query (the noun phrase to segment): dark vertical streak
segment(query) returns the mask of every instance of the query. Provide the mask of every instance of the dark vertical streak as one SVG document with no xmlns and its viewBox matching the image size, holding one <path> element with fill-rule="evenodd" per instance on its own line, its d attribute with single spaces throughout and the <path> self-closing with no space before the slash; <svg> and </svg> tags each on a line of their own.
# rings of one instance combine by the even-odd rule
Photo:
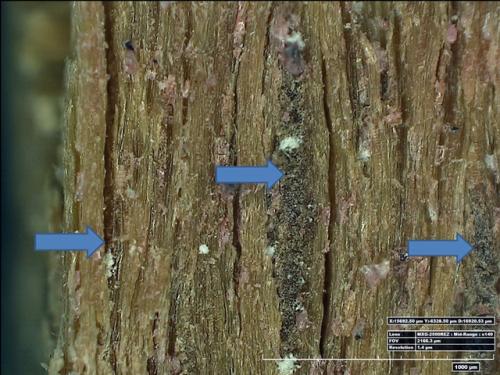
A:
<svg viewBox="0 0 500 375">
<path fill-rule="evenodd" d="M 274 12 L 274 7 L 275 6 L 271 5 L 268 16 L 266 24 L 266 39 L 263 51 L 263 71 L 262 75 L 261 92 L 262 96 L 264 94 L 265 86 L 265 80 L 267 72 L 267 57 L 269 53 L 270 35 L 270 27 Z"/>
<path fill-rule="evenodd" d="M 167 353 L 170 357 L 174 357 L 176 351 L 175 347 L 177 336 L 177 329 L 176 325 L 177 317 L 177 301 L 179 293 L 178 289 L 176 289 L 171 292 L 172 297 L 170 305 L 168 323 L 169 330 L 168 328 L 167 343 Z"/>
<path fill-rule="evenodd" d="M 191 6 L 189 3 L 187 7 L 187 12 L 186 29 L 184 38 L 183 55 L 182 65 L 183 75 L 183 79 L 182 86 L 189 80 L 190 74 L 189 58 L 187 49 L 188 49 L 192 34 L 192 17 Z M 182 123 L 183 127 L 186 124 L 187 118 L 189 99 L 188 97 L 182 97 Z"/>
<path fill-rule="evenodd" d="M 236 300 L 239 324 L 238 336 L 241 335 L 241 328 L 242 326 L 240 308 L 239 283 L 241 268 L 240 259 L 241 261 L 242 246 L 240 240 L 240 226 L 239 228 L 241 214 L 240 201 L 240 192 L 238 188 L 233 199 L 233 247 L 235 248 L 236 254 L 233 267 L 233 276 L 234 288 Z"/>
<path fill-rule="evenodd" d="M 156 337 L 156 331 L 158 327 L 159 316 L 159 312 L 155 312 L 155 314 L 152 326 L 152 334 L 153 348 L 154 352 L 152 356 L 148 358 L 147 362 L 146 367 L 148 374 L 149 375 L 157 375 L 158 372 L 157 367 L 157 353 L 158 345 Z"/>
<path fill-rule="evenodd" d="M 333 261 L 331 245 L 333 234 L 333 223 L 335 219 L 336 202 L 335 201 L 335 152 L 334 148 L 332 122 L 330 111 L 328 104 L 328 83 L 326 75 L 326 66 L 323 56 L 321 62 L 323 89 L 323 107 L 325 120 L 329 136 L 329 163 L 328 186 L 330 209 L 330 215 L 328 225 L 328 252 L 325 253 L 324 258 L 323 315 L 321 327 L 320 346 L 320 354 L 323 359 L 327 355 L 326 351 L 327 339 L 330 326 L 330 317 L 331 313 L 330 308 L 331 303 L 332 285 L 333 280 L 332 277 Z"/>
<path fill-rule="evenodd" d="M 109 78 L 107 85 L 106 135 L 104 153 L 104 164 L 105 168 L 104 187 L 104 235 L 106 251 L 110 251 L 110 246 L 113 235 L 114 199 L 114 162 L 113 158 L 114 144 L 114 127 L 118 90 L 116 71 L 116 56 L 114 55 L 112 31 L 114 26 L 111 14 L 111 3 L 104 3 L 105 17 L 105 34 L 106 42 L 109 46 L 107 50 L 107 71 Z"/>
<path fill-rule="evenodd" d="M 171 277 L 171 286 L 170 284 L 171 295 L 169 307 L 168 319 L 167 334 L 166 343 L 167 341 L 167 351 L 164 356 L 174 357 L 176 352 L 175 345 L 177 338 L 177 314 L 178 304 L 179 288 L 180 290 L 179 283 L 175 277 Z M 174 242 L 172 246 L 175 250 L 177 247 L 177 239 L 181 230 L 181 221 L 176 217 L 173 234 Z M 171 264 L 170 273 L 172 275 L 177 275 L 178 269 L 178 256 L 176 256 L 174 251 Z"/>
<path fill-rule="evenodd" d="M 105 168 L 104 187 L 103 193 L 104 197 L 104 229 L 105 253 L 116 256 L 116 250 L 113 246 L 114 224 L 116 210 L 114 196 L 115 187 L 114 178 L 114 135 L 115 131 L 114 127 L 116 114 L 116 108 L 118 100 L 118 83 L 117 79 L 118 65 L 114 50 L 113 36 L 114 22 L 112 11 L 113 3 L 104 2 L 105 26 L 105 39 L 108 46 L 107 53 L 107 72 L 109 76 L 107 87 L 106 134 L 104 153 L 104 164 Z M 110 298 L 113 306 L 110 318 L 111 333 L 110 336 L 110 355 L 109 359 L 114 373 L 118 374 L 117 365 L 117 353 L 116 353 L 120 338 L 120 331 L 121 319 L 118 308 L 120 296 L 120 291 L 118 287 L 119 269 L 119 261 L 115 259 L 115 268 L 112 275 L 108 280 L 108 286 L 110 290 Z"/>
<path fill-rule="evenodd" d="M 241 214 L 240 201 L 240 189 L 238 188 L 235 193 L 233 199 L 233 246 L 235 249 L 236 254 L 233 267 L 233 276 L 234 290 L 236 301 L 239 328 L 238 335 L 241 335 L 241 316 L 240 307 L 239 284 L 239 280 L 241 269 L 241 254 L 242 248 L 240 240 L 240 226 L 239 228 Z M 238 89 L 239 67 L 239 56 L 236 57 L 234 62 L 233 79 L 232 85 L 234 105 L 233 110 L 233 133 L 230 146 L 230 159 L 236 166 L 238 162 L 237 149 L 238 107 Z M 243 37 L 241 49 L 243 50 L 246 39 L 246 33 Z M 235 21 L 235 27 L 237 26 L 236 23 L 240 10 L 238 9 Z"/>
<path fill-rule="evenodd" d="M 500 246 L 498 235 L 495 231 L 495 206 L 498 207 L 499 198 L 488 189 L 487 184 L 483 183 L 469 189 L 467 194 L 470 207 L 470 220 L 472 224 L 470 238 L 473 242 L 474 249 L 464 262 L 464 281 L 465 285 L 464 312 L 465 316 L 486 315 L 494 315 L 498 308 L 498 300 L 499 266 L 500 256 L 498 250 Z M 499 361 L 481 361 L 481 371 L 485 374 L 498 374 Z M 484 357 L 487 353 L 482 353 L 478 357 Z M 470 327 L 476 330 L 483 327 Z"/>
</svg>

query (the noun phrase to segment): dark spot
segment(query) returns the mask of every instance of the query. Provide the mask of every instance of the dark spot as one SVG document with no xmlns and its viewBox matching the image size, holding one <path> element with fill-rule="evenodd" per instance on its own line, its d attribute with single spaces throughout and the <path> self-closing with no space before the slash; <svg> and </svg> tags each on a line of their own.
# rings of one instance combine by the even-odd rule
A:
<svg viewBox="0 0 500 375">
<path fill-rule="evenodd" d="M 157 366 L 155 357 L 151 356 L 153 357 L 149 357 L 147 361 L 147 368 L 148 375 L 156 375 L 157 373 Z"/>
<path fill-rule="evenodd" d="M 385 69 L 381 71 L 380 76 L 380 95 L 382 99 L 383 100 L 387 100 L 388 96 L 389 80 L 389 75 L 387 69 Z"/>
<path fill-rule="evenodd" d="M 400 261 L 407 261 L 409 257 L 407 252 L 403 252 L 405 253 L 400 253 L 399 258 Z"/>
<path fill-rule="evenodd" d="M 286 43 L 283 52 L 284 61 L 284 65 L 287 71 L 294 76 L 299 76 L 304 72 L 305 66 L 301 53 L 301 49 L 298 43 Z"/>
<path fill-rule="evenodd" d="M 130 51 L 134 51 L 134 47 L 132 41 L 128 40 L 125 42 L 124 43 L 124 48 L 125 48 Z"/>
<path fill-rule="evenodd" d="M 293 108 L 290 112 L 290 120 L 294 123 L 301 123 L 303 119 L 301 112 L 296 108 Z"/>
<path fill-rule="evenodd" d="M 298 44 L 299 43 L 285 43 L 285 47 L 284 51 L 286 56 L 287 57 L 295 61 L 299 61 L 301 59 L 300 48 Z"/>
<path fill-rule="evenodd" d="M 273 214 L 268 223 L 268 232 L 267 237 L 269 243 L 277 243 L 273 274 L 276 279 L 278 287 L 279 306 L 282 322 L 280 332 L 281 343 L 280 350 L 285 353 L 296 351 L 301 344 L 301 334 L 297 319 L 297 311 L 302 311 L 307 304 L 308 298 L 306 294 L 308 279 L 308 267 L 311 263 L 310 255 L 312 251 L 311 245 L 316 231 L 316 222 L 310 218 L 317 217 L 317 205 L 310 187 L 303 183 L 312 177 L 308 175 L 307 166 L 313 157 L 307 144 L 308 135 L 307 118 L 301 81 L 297 80 L 288 68 L 287 63 L 292 63 L 300 54 L 299 50 L 281 51 L 284 71 L 280 97 L 281 113 L 286 114 L 287 119 L 277 131 L 275 140 L 290 136 L 303 138 L 306 144 L 294 153 L 287 155 L 280 153 L 277 146 L 273 154 L 279 167 L 287 171 L 287 175 L 280 181 L 279 192 L 269 195 L 268 204 L 268 210 L 272 209 Z"/>
<path fill-rule="evenodd" d="M 365 322 L 362 318 L 356 325 L 353 330 L 353 336 L 355 340 L 359 340 L 363 338 L 364 337 L 365 323 Z"/>
<path fill-rule="evenodd" d="M 450 123 L 445 123 L 444 125 L 444 129 L 449 132 L 454 133 L 454 134 L 460 131 L 460 127 L 459 127 L 454 124 Z"/>
</svg>

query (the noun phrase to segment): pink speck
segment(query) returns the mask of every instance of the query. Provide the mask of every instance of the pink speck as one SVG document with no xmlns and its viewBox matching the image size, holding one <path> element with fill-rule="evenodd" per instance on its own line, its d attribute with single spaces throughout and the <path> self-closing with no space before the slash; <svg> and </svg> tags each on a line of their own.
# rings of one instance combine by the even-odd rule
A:
<svg viewBox="0 0 500 375">
<path fill-rule="evenodd" d="M 137 72 L 138 68 L 138 62 L 134 51 L 130 50 L 125 51 L 124 64 L 124 69 L 125 73 L 129 74 L 133 74 Z"/>
<path fill-rule="evenodd" d="M 458 34 L 458 31 L 455 25 L 451 24 L 452 25 L 449 25 L 447 32 L 447 42 L 450 44 L 452 44 L 456 42 Z"/>
<path fill-rule="evenodd" d="M 361 267 L 361 271 L 364 276 L 366 281 L 370 287 L 370 288 L 374 288 L 378 285 L 380 281 L 384 280 L 387 276 L 389 271 L 389 266 L 390 264 L 388 260 L 387 260 L 379 264 L 366 265 Z"/>
</svg>

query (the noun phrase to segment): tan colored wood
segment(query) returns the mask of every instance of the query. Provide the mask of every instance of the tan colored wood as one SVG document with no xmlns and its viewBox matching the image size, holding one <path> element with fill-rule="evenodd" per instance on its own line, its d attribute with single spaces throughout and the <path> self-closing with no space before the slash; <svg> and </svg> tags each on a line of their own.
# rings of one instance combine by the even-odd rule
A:
<svg viewBox="0 0 500 375">
<path fill-rule="evenodd" d="M 496 3 L 273 3 L 77 2 L 72 6 L 74 56 L 68 63 L 65 151 L 65 222 L 67 231 L 83 230 L 88 224 L 105 237 L 106 247 L 89 260 L 80 254 L 64 255 L 65 309 L 61 334 L 49 368 L 51 374 L 279 374 L 278 364 L 261 358 L 387 358 L 385 317 L 392 315 L 498 314 L 499 184 L 498 50 L 500 9 Z M 449 372 L 450 362 L 358 362 L 295 362 L 297 374 L 435 374 Z M 271 158 L 287 175 L 269 193 L 264 186 L 225 187 L 214 184 L 215 165 L 261 165 Z M 400 260 L 409 239 L 452 239 L 457 231 L 477 247 L 458 268 L 453 258 Z M 285 149 L 282 141 L 289 137 L 299 146 Z M 485 373 L 495 373 L 495 363 L 484 362 Z M 199 250 L 203 244 L 209 248 L 208 255 Z"/>
</svg>

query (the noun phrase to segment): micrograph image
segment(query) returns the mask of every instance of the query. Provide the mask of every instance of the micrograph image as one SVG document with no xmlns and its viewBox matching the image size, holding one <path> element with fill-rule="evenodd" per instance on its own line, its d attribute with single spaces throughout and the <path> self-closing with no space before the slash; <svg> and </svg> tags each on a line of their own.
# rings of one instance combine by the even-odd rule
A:
<svg viewBox="0 0 500 375">
<path fill-rule="evenodd" d="M 386 375 L 499 374 L 500 212 L 500 2 L 271 1 L 115 1 L 31 2 L 2 2 L 2 134 L 2 373 L 66 375 Z"/>
</svg>

